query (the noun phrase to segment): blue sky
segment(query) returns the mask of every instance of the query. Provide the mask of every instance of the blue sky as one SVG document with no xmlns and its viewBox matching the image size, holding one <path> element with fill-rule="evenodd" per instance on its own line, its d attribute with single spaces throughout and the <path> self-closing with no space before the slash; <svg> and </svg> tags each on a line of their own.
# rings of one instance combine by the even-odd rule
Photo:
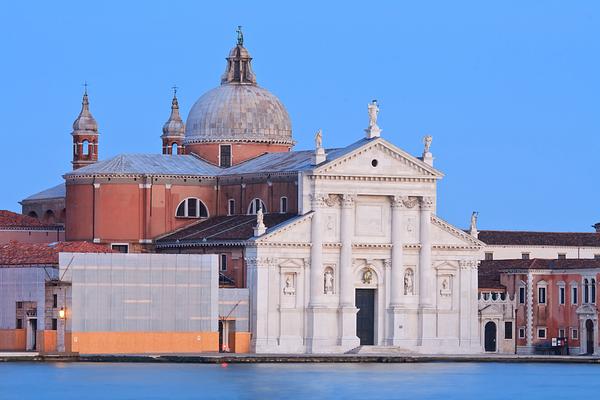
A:
<svg viewBox="0 0 600 400">
<path fill-rule="evenodd" d="M 421 152 L 423 135 L 432 134 L 436 167 L 445 173 L 438 190 L 438 215 L 459 226 L 467 227 L 471 210 L 480 211 L 480 229 L 591 230 L 590 225 L 600 220 L 598 151 L 600 147 L 600 2 L 592 1 L 493 1 L 261 2 L 173 2 L 4 2 L 0 7 L 0 44 L 3 55 L 0 65 L 0 114 L 2 118 L 0 157 L 0 209 L 19 210 L 18 200 L 61 181 L 61 175 L 71 169 L 71 124 L 79 112 L 83 81 L 89 82 L 91 109 L 100 126 L 100 159 L 120 153 L 160 153 L 161 126 L 168 117 L 173 83 L 178 85 L 183 117 L 203 92 L 219 84 L 227 53 L 234 44 L 236 25 L 243 25 L 246 45 L 252 55 L 259 84 L 275 93 L 289 109 L 298 150 L 312 147 L 314 131 L 322 127 L 326 147 L 343 146 L 362 137 L 367 123 L 366 103 L 377 97 L 381 108 L 379 121 L 384 137 L 416 156 Z"/>
</svg>

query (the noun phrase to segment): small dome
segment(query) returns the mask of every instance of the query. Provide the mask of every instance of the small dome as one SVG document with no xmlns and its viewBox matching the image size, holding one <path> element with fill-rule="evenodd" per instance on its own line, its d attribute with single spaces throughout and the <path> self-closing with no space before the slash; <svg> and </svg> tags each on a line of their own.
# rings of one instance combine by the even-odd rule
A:
<svg viewBox="0 0 600 400">
<path fill-rule="evenodd" d="M 184 144 L 215 142 L 248 142 L 293 145 L 291 125 L 289 116 L 285 108 L 278 98 L 256 84 L 256 77 L 252 70 L 250 53 L 243 47 L 243 41 L 238 38 L 238 44 L 231 50 L 227 59 L 227 68 L 221 79 L 221 86 L 209 91 L 199 98 L 190 110 L 185 126 L 185 135 Z"/>
<path fill-rule="evenodd" d="M 86 131 L 90 131 L 97 132 L 98 128 L 97 123 L 95 119 L 92 115 L 89 109 L 89 103 L 88 96 L 86 91 L 83 96 L 81 112 L 73 124 L 73 133 L 77 132 Z"/>
<path fill-rule="evenodd" d="M 179 111 L 178 100 L 175 94 L 172 101 L 171 113 L 169 118 L 164 125 L 162 129 L 163 133 L 162 137 L 184 137 L 185 128 L 184 124 L 180 116 Z"/>
<path fill-rule="evenodd" d="M 279 99 L 266 90 L 255 85 L 229 84 L 224 84 L 211 90 L 202 96 L 193 106 L 186 121 L 185 138 L 185 144 L 191 143 L 231 141 L 244 142 L 255 142 L 285 144 L 293 144 L 290 118 L 285 108 Z"/>
</svg>

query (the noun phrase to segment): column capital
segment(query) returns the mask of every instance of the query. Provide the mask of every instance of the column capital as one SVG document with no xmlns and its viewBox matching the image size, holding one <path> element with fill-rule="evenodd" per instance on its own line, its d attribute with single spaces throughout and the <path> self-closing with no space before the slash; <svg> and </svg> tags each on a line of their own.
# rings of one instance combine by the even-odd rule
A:
<svg viewBox="0 0 600 400">
<path fill-rule="evenodd" d="M 421 210 L 431 210 L 433 209 L 434 199 L 433 197 L 428 196 L 424 196 L 420 198 L 420 204 Z"/>
<path fill-rule="evenodd" d="M 346 193 L 341 195 L 342 203 L 342 207 L 345 208 L 350 208 L 354 207 L 355 203 L 355 194 L 350 193 Z"/>
<path fill-rule="evenodd" d="M 461 270 L 466 270 L 470 269 L 474 270 L 478 269 L 478 260 L 464 259 L 463 260 L 459 260 L 459 266 Z"/>
<path fill-rule="evenodd" d="M 323 208 L 325 205 L 325 200 L 328 196 L 322 193 L 310 193 L 309 195 L 311 203 L 311 206 L 313 210 L 317 208 Z"/>
<path fill-rule="evenodd" d="M 408 199 L 407 198 L 406 196 L 394 195 L 392 196 L 391 197 L 391 207 L 393 208 L 397 208 L 401 209 L 405 208 L 405 206 L 404 201 Z"/>
<path fill-rule="evenodd" d="M 390 259 L 384 259 L 383 262 L 384 268 L 387 269 L 391 267 L 392 265 L 392 260 Z"/>
</svg>

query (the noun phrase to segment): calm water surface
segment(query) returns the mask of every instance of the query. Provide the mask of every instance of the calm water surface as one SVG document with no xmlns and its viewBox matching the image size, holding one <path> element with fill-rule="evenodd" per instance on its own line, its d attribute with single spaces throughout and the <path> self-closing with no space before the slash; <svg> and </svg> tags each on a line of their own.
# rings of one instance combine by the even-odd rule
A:
<svg viewBox="0 0 600 400">
<path fill-rule="evenodd" d="M 0 399 L 62 399 L 314 399 L 478 399 L 482 400 L 578 398 L 582 395 L 595 398 L 600 395 L 600 365 L 554 364 L 452 363 L 398 364 L 280 364 L 218 365 L 195 364 L 57 363 L 0 363 Z"/>
</svg>

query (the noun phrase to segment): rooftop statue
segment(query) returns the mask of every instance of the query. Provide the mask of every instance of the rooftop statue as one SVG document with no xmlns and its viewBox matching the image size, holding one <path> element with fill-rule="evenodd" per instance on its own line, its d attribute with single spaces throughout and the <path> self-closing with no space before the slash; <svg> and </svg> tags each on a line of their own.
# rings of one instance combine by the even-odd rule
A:
<svg viewBox="0 0 600 400">
<path fill-rule="evenodd" d="M 238 26 L 237 31 L 236 29 L 237 35 L 237 43 L 239 46 L 243 46 L 244 38 L 242 30 L 242 26 Z"/>
<path fill-rule="evenodd" d="M 432 137 L 431 135 L 427 135 L 423 138 L 424 146 L 424 153 L 428 153 L 430 152 L 430 148 L 432 141 Z"/>
<path fill-rule="evenodd" d="M 377 119 L 379 111 L 379 106 L 378 108 L 377 100 L 372 100 L 372 103 L 368 104 L 369 122 L 369 128 L 378 128 L 377 123 Z"/>
<path fill-rule="evenodd" d="M 317 149 L 322 148 L 322 129 L 319 129 L 316 134 L 315 137 L 315 145 Z"/>
</svg>

